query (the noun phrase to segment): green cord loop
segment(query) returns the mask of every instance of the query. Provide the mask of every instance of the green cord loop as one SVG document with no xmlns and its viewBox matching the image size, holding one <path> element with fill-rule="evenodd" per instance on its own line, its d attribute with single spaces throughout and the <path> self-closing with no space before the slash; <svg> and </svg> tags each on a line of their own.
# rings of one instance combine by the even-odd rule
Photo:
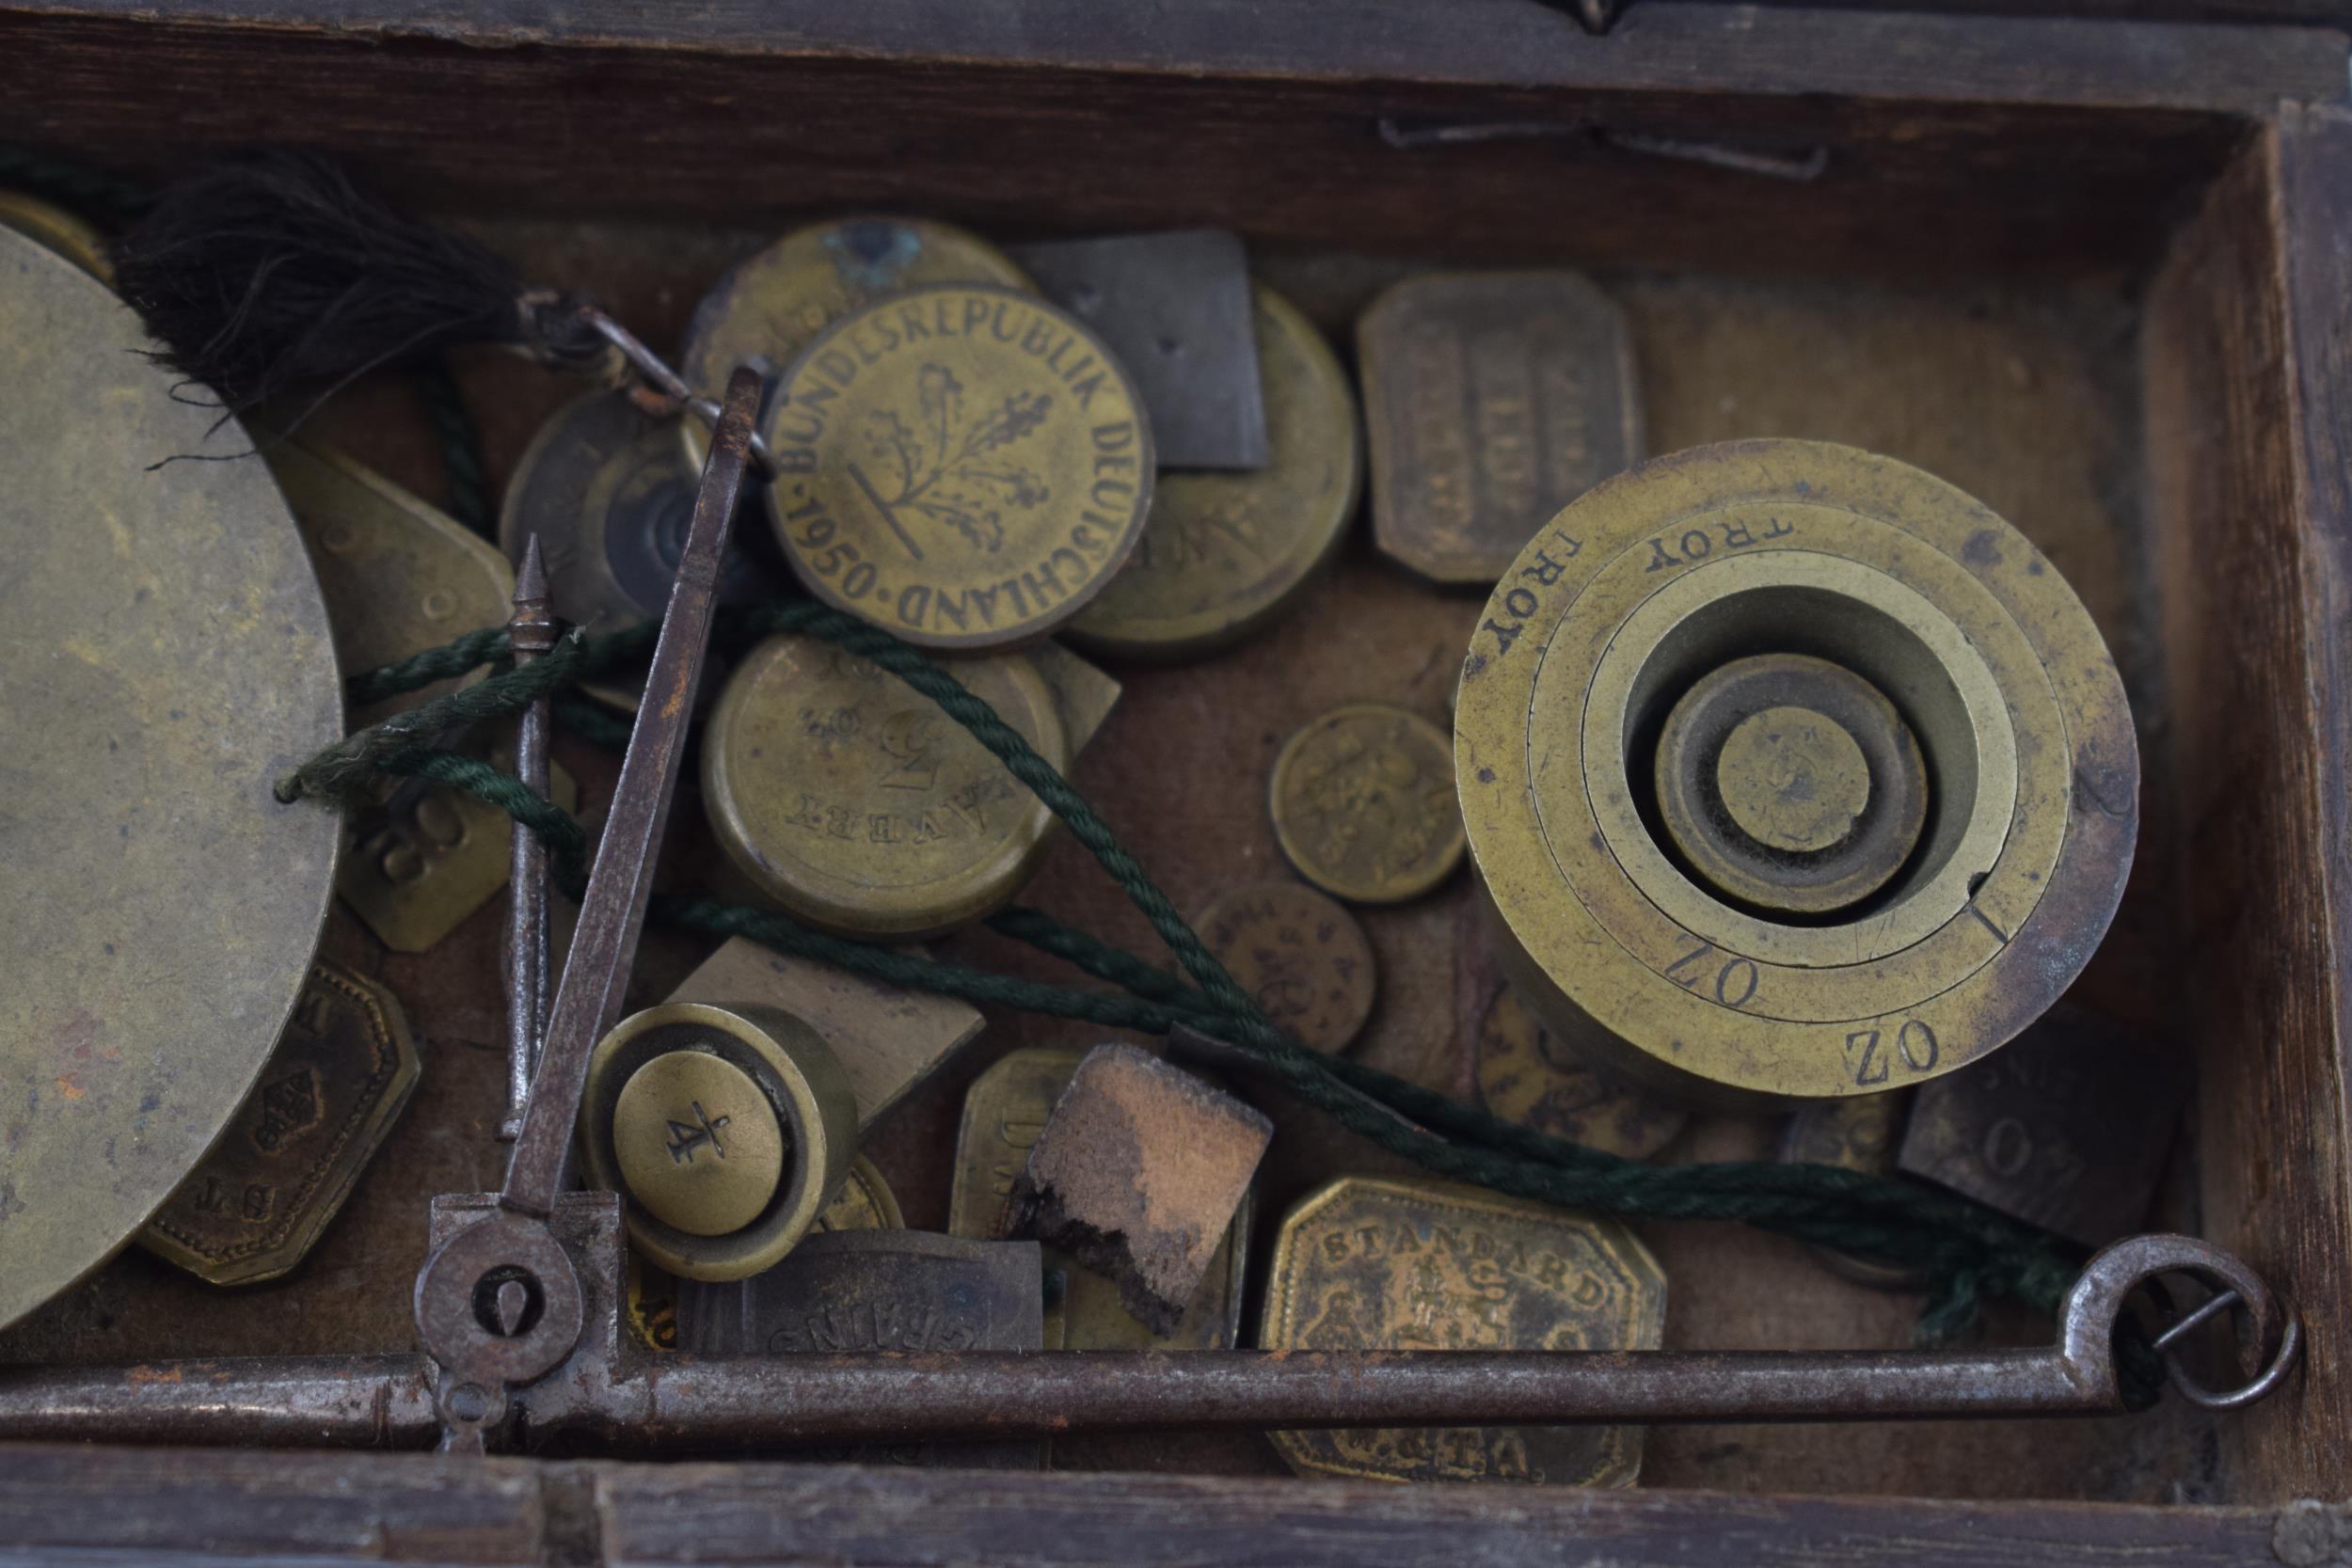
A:
<svg viewBox="0 0 2352 1568">
<path fill-rule="evenodd" d="M 713 635 L 734 648 L 786 630 L 820 636 L 898 675 L 965 727 L 1068 825 L 1174 951 L 1188 981 L 1035 910 L 1009 909 L 990 918 L 990 927 L 1120 988 L 1120 995 L 1024 980 L 815 932 L 782 914 L 699 898 L 658 895 L 650 917 L 718 938 L 742 937 L 892 985 L 1154 1035 L 1182 1023 L 1242 1051 L 1286 1088 L 1359 1134 L 1442 1176 L 1551 1204 L 1631 1218 L 1732 1220 L 1931 1272 L 1938 1283 L 1917 1329 L 1921 1343 L 1947 1342 L 1974 1327 L 1985 1297 L 2003 1294 L 2054 1313 L 2084 1259 L 2080 1249 L 2050 1234 L 1923 1183 L 1822 1167 L 1744 1163 L 1655 1167 L 1548 1137 L 1370 1067 L 1308 1053 L 1276 1030 L 1079 794 L 987 705 L 916 649 L 811 600 L 722 610 Z M 330 747 L 288 777 L 286 788 L 334 800 L 358 797 L 377 770 L 421 777 L 477 795 L 548 843 L 560 882 L 577 895 L 584 879 L 590 838 L 570 816 L 478 758 L 420 746 L 418 737 L 509 713 L 549 692 L 565 717 L 595 725 L 602 741 L 626 742 L 627 725 L 567 689 L 572 681 L 618 670 L 648 654 L 659 627 L 642 626 L 591 640 L 575 631 L 532 665 L 503 671 Z M 351 680 L 353 697 L 373 700 L 464 673 L 504 654 L 504 632 L 491 628 Z M 2119 1345 L 2136 1397 L 2145 1397 L 2148 1360 Z"/>
</svg>

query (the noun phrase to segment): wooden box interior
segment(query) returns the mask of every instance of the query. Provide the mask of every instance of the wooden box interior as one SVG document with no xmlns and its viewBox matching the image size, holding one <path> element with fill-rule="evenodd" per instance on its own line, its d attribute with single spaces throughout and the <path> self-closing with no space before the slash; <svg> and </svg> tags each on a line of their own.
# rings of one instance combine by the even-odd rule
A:
<svg viewBox="0 0 2352 1568">
<path fill-rule="evenodd" d="M 1913 461 L 1977 495 L 2042 546 L 2090 607 L 2125 672 L 2144 750 L 2143 834 L 2124 910 L 2077 993 L 2195 1056 L 2200 1085 L 2162 1202 L 2166 1218 L 2239 1251 L 2305 1314 L 2309 1368 L 2269 1403 L 2217 1419 L 2183 1408 L 2107 1421 L 1656 1429 L 1639 1498 L 1575 1504 L 1577 1518 L 1639 1528 L 1673 1489 L 1805 1496 L 2193 1504 L 2213 1528 L 2352 1481 L 2344 1074 L 2344 595 L 2352 150 L 2342 35 L 2306 28 L 1973 18 L 1650 3 L 1605 40 L 1532 4 L 1208 0 L 1175 8 L 723 5 L 657 22 L 612 4 L 385 15 L 363 4 L 246 2 L 162 20 L 103 4 L 0 5 L 0 137 L 148 179 L 263 139 L 327 149 L 413 206 L 469 228 L 538 281 L 589 290 L 661 346 L 721 269 L 803 215 L 875 208 L 947 217 L 998 240 L 1208 223 L 1240 230 L 1259 269 L 1349 352 L 1354 316 L 1385 283 L 1429 267 L 1565 264 L 1590 270 L 1630 315 L 1653 451 L 1749 435 L 1842 440 Z M 393 956 L 339 915 L 326 950 L 396 990 L 428 1057 L 403 1131 L 304 1270 L 281 1285 L 223 1294 L 132 1253 L 0 1340 L 0 1362 L 404 1349 L 427 1195 L 496 1184 L 490 1125 L 502 1068 L 495 903 L 432 954 Z M 1225 657 L 1171 671 L 1138 670 L 1075 780 L 1186 911 L 1237 879 L 1279 867 L 1262 800 L 1266 764 L 1289 729 L 1334 701 L 1380 696 L 1440 717 L 1479 601 L 1423 589 L 1378 559 L 1363 531 L 1298 616 Z M 1645 1227 L 1672 1278 L 1668 1344 L 1692 1348 L 1902 1345 L 1918 1302 L 1841 1284 L 1788 1243 L 1725 1225 Z M 1384 968 L 1367 1060 L 1462 1093 L 1482 971 L 1466 878 L 1424 902 L 1365 916 Z M 947 1149 L 963 1085 L 1004 1049 L 1097 1039 L 1087 1027 L 997 1013 L 980 1041 L 868 1140 L 915 1227 L 943 1223 Z M 413 381 L 382 376 L 331 407 L 317 430 L 432 499 L 446 483 Z M 1261 1438 L 1176 1434 L 1057 1441 L 1056 1469 L 1284 1475 Z M 496 484 L 545 414 L 577 389 L 495 353 L 459 363 Z M 1259 1259 L 1286 1204 L 1327 1174 L 1385 1167 L 1383 1157 L 1292 1107 L 1263 1181 Z M 1025 899 L 1150 954 L 1151 931 L 1078 847 L 1063 841 Z M 599 1497 L 776 1499 L 831 1471 L 619 1466 Z M 945 1475 L 894 1481 L 935 1499 L 983 1485 L 1071 1529 L 1084 1493 Z M 1703 1118 L 1668 1159 L 1769 1158 L 1773 1123 Z M 1334 1508 L 1349 1488 L 1291 1482 L 1209 1493 L 1272 1518 Z M 699 955 L 689 940 L 652 939 L 631 1001 L 658 999 Z M 1103 1495 L 1139 1520 L 1186 1513 L 1189 1483 L 1136 1481 Z M 946 945 L 957 958 L 1063 979 L 1040 957 L 979 932 Z M 24 1484 L 91 1486 L 109 1462 L 22 1450 Z M 494 1465 L 438 1504 L 497 1513 L 524 1467 Z M 401 1461 L 314 1459 L 387 1489 L 424 1485 Z M 1462 1503 L 1434 1493 L 1408 1505 L 1433 1553 Z M 612 765 L 570 743 L 558 753 L 596 800 Z M 1920 1502 L 1919 1531 L 1963 1530 L 1978 1513 Z M 271 1480 L 246 1460 L 214 1459 L 227 1494 Z M 699 832 L 677 846 L 677 876 L 709 860 Z M 1994 1333 L 2029 1343 L 2046 1325 L 2013 1314 Z"/>
</svg>

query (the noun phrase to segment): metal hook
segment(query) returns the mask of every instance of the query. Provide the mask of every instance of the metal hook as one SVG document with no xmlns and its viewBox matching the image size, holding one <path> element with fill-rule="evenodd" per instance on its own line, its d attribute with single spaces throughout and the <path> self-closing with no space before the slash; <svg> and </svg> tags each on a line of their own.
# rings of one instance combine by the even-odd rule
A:
<svg viewBox="0 0 2352 1568">
<path fill-rule="evenodd" d="M 612 317 L 594 306 L 581 307 L 582 317 L 601 336 L 613 345 L 646 382 L 669 401 L 715 428 L 723 410 L 716 400 L 695 393 L 677 372 Z M 772 482 L 778 472 L 771 451 L 755 430 L 750 436 L 749 451 L 754 471 L 764 482 Z"/>
</svg>

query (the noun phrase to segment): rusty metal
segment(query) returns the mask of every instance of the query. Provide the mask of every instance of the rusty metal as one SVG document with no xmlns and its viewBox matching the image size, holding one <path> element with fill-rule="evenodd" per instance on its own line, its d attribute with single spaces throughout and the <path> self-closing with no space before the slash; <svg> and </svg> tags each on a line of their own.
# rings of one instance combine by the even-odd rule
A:
<svg viewBox="0 0 2352 1568">
<path fill-rule="evenodd" d="M 2191 1274 L 2235 1293 L 2263 1363 L 2243 1389 L 2207 1396 L 2219 1402 L 2274 1391 L 2289 1375 L 2301 1335 L 2261 1280 L 2233 1255 L 2198 1239 L 2164 1235 L 2134 1237 L 2097 1255 L 2067 1296 L 2052 1345 L 1949 1352 L 1311 1352 L 810 1354 L 773 1357 L 666 1357 L 622 1349 L 616 1317 L 619 1215 L 610 1194 L 571 1194 L 564 1208 L 595 1327 L 557 1373 L 515 1392 L 516 1440 L 636 1452 L 946 1435 L 1005 1437 L 1073 1431 L 1854 1420 L 2108 1415 L 2124 1409 L 2112 1347 L 2115 1329 L 2132 1292 L 2158 1275 Z M 279 1446 L 427 1446 L 435 1434 L 422 1356 L 169 1362 L 123 1368 L 0 1371 L 0 1432 L 14 1439 L 268 1443 Z"/>
<path fill-rule="evenodd" d="M 518 1135 L 547 1023 L 550 981 L 548 852 L 538 835 L 518 826 L 511 832 L 510 906 L 507 935 L 509 1101 L 499 1136 L 509 1143 Z M 556 626 L 541 546 L 536 533 L 530 536 L 517 575 L 509 626 L 510 650 L 516 668 L 532 662 L 555 645 Z M 518 716 L 516 741 L 516 777 L 534 794 L 546 799 L 549 786 L 548 748 L 551 701 L 543 695 Z"/>
<path fill-rule="evenodd" d="M 643 707 L 624 760 L 542 1047 L 540 1064 L 502 1192 L 502 1205 L 522 1213 L 545 1216 L 566 1183 L 573 1131 L 592 1048 L 616 1021 L 642 926 L 708 640 L 719 564 L 734 517 L 759 389 L 757 374 L 740 370 L 733 377 L 697 499 L 694 518 L 648 676 Z"/>
<path fill-rule="evenodd" d="M 1082 1060 L 1041 1132 L 1010 1191 L 1011 1234 L 1042 1240 L 1118 1283 L 1121 1306 L 1156 1334 L 1174 1333 L 1203 1281 L 1272 1136 L 1272 1123 L 1253 1107 L 1131 1044 L 1099 1046 Z"/>
<path fill-rule="evenodd" d="M 436 1387 L 445 1449 L 480 1451 L 508 1414 L 507 1386 L 538 1377 L 576 1349 L 588 1316 L 580 1281 L 548 1224 L 570 1180 L 571 1146 L 593 1045 L 615 1022 L 634 957 L 707 643 L 719 569 L 740 489 L 759 387 L 757 375 L 745 369 L 731 380 L 671 599 L 551 1013 L 497 1212 L 435 1246 L 418 1275 L 413 1303 L 421 1339 L 440 1369 Z M 607 1281 L 599 1302 L 608 1357 L 620 1307 L 616 1278 Z M 498 1298 L 506 1282 L 519 1282 L 528 1293 L 519 1317 Z"/>
</svg>

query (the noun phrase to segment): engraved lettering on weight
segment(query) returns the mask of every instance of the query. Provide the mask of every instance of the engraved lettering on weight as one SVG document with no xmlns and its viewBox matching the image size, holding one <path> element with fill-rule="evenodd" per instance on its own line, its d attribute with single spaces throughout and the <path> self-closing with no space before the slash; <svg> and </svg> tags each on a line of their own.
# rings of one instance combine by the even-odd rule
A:
<svg viewBox="0 0 2352 1568">
<path fill-rule="evenodd" d="M 1470 346 L 1470 418 L 1479 446 L 1477 472 L 1486 489 L 1487 501 L 1500 517 L 1531 518 L 1541 509 L 1540 476 L 1535 442 L 1535 385 L 1523 334 L 1482 333 Z"/>
<path fill-rule="evenodd" d="M 1421 482 L 1418 504 L 1439 533 L 1460 533 L 1470 530 L 1475 515 L 1475 471 L 1458 414 L 1467 408 L 1471 394 L 1466 384 L 1462 345 L 1451 333 L 1438 331 L 1414 333 L 1406 344 L 1407 373 L 1403 386 L 1412 388 L 1412 406 L 1407 426 L 1413 448 L 1412 472 Z"/>
<path fill-rule="evenodd" d="M 666 1119 L 668 1140 L 665 1146 L 675 1164 L 691 1165 L 697 1150 L 707 1147 L 715 1157 L 724 1160 L 726 1151 L 719 1132 L 731 1123 L 732 1117 L 723 1114 L 712 1117 L 696 1100 L 691 1102 L 691 1121 Z"/>
</svg>

